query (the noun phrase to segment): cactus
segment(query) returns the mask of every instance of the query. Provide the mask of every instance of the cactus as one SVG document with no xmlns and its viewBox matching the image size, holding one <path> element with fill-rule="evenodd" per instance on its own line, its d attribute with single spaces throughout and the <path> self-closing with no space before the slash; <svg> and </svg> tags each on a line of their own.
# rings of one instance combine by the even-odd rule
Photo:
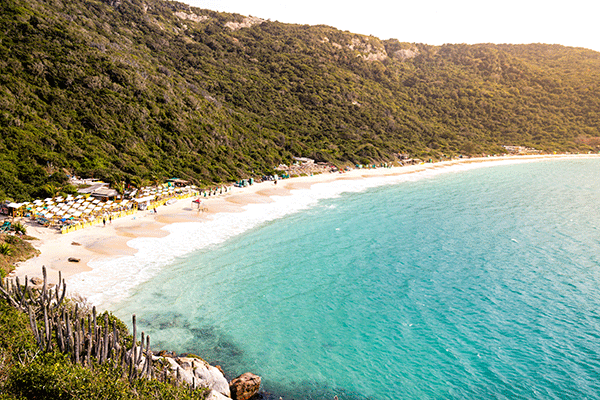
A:
<svg viewBox="0 0 600 400">
<path fill-rule="evenodd" d="M 150 337 L 143 332 L 138 345 L 137 336 L 136 315 L 132 316 L 133 343 L 130 350 L 125 349 L 126 338 L 119 336 L 116 320 L 112 323 L 112 330 L 109 324 L 109 316 L 105 312 L 102 327 L 98 324 L 96 306 L 91 310 L 81 307 L 77 302 L 72 309 L 64 304 L 67 285 L 59 272 L 59 284 L 52 288 L 48 288 L 47 272 L 45 267 L 42 268 L 43 284 L 40 289 L 28 285 L 27 276 L 23 286 L 18 279 L 0 281 L 0 294 L 14 307 L 28 314 L 31 328 L 40 351 L 49 353 L 54 347 L 59 351 L 69 355 L 74 363 L 93 368 L 94 363 L 103 364 L 111 361 L 119 365 L 130 380 L 138 378 L 161 380 L 167 382 L 173 379 L 176 385 L 181 378 L 181 372 L 178 368 L 173 377 L 169 376 L 168 368 L 163 368 L 162 373 L 152 362 L 152 352 L 150 348 Z M 193 381 L 191 387 L 196 387 Z"/>
</svg>

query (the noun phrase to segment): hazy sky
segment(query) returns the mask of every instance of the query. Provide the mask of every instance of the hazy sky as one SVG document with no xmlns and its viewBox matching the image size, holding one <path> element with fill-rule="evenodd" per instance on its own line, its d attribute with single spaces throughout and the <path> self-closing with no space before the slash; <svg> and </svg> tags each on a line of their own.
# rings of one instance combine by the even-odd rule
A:
<svg viewBox="0 0 600 400">
<path fill-rule="evenodd" d="M 315 25 L 322 24 L 357 33 L 376 36 L 382 39 L 396 38 L 405 42 L 414 42 L 438 45 L 446 43 L 545 43 L 587 48 L 600 51 L 600 0 L 545 0 L 505 0 L 501 1 L 479 0 L 427 0 L 395 1 L 385 0 L 345 1 L 309 0 L 291 1 L 269 0 L 182 0 L 196 7 L 255 16 L 275 21 Z"/>
</svg>

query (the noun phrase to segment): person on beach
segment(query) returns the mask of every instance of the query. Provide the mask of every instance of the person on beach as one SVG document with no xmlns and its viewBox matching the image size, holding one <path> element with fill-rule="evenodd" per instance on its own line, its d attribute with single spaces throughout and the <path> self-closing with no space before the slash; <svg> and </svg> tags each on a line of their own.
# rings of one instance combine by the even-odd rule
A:
<svg viewBox="0 0 600 400">
<path fill-rule="evenodd" d="M 106 224 L 106 219 L 107 218 L 103 217 L 103 223 L 104 227 Z"/>
<path fill-rule="evenodd" d="M 109 218 L 109 222 L 111 225 L 112 221 L 112 215 L 110 215 Z"/>
</svg>

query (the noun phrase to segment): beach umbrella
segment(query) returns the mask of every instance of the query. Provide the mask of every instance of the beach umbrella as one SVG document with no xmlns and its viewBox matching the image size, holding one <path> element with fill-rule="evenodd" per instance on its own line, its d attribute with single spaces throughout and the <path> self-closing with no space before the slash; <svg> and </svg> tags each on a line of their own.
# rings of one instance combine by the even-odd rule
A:
<svg viewBox="0 0 600 400">
<path fill-rule="evenodd" d="M 85 197 L 83 195 L 80 195 L 76 196 L 76 199 L 82 199 Z"/>
<path fill-rule="evenodd" d="M 100 203 L 100 199 L 95 199 L 91 202 L 94 204 L 96 204 Z"/>
<path fill-rule="evenodd" d="M 61 196 L 57 197 L 55 199 L 56 202 L 61 202 L 65 199 Z"/>
<path fill-rule="evenodd" d="M 105 203 L 108 204 L 113 204 L 113 201 L 111 200 L 109 200 Z"/>
<path fill-rule="evenodd" d="M 61 216 L 65 214 L 65 211 L 63 210 L 61 210 L 56 213 L 57 216 Z"/>
<path fill-rule="evenodd" d="M 72 214 L 73 216 L 78 218 L 79 217 L 83 214 L 82 213 L 81 211 L 77 211 Z"/>
<path fill-rule="evenodd" d="M 52 202 L 52 198 L 47 198 L 43 201 L 47 203 L 49 202 Z"/>
<path fill-rule="evenodd" d="M 68 195 L 66 199 L 68 201 L 72 200 L 75 198 L 71 195 Z"/>
<path fill-rule="evenodd" d="M 94 207 L 93 211 L 98 211 L 102 210 L 102 207 L 101 206 L 97 206 L 95 207 Z"/>
<path fill-rule="evenodd" d="M 84 214 L 90 214 L 92 211 L 92 209 L 86 209 L 81 212 Z"/>
</svg>

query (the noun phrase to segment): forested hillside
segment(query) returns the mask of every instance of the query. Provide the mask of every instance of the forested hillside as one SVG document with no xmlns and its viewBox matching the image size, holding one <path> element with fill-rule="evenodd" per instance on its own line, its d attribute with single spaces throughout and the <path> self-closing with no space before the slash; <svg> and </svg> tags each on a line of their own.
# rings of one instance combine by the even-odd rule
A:
<svg viewBox="0 0 600 400">
<path fill-rule="evenodd" d="M 202 184 L 234 180 L 262 174 L 298 155 L 336 163 L 362 163 L 393 160 L 398 152 L 429 158 L 460 154 L 502 153 L 501 145 L 523 145 L 547 151 L 596 151 L 600 104 L 600 53 L 584 49 L 544 45 L 455 45 L 433 46 L 381 40 L 325 27 L 293 25 L 192 8 L 178 2 L 154 0 L 2 0 L 0 8 L 0 198 L 23 200 L 48 195 L 65 182 L 65 172 L 117 181 L 129 181 L 176 176 Z"/>
</svg>

